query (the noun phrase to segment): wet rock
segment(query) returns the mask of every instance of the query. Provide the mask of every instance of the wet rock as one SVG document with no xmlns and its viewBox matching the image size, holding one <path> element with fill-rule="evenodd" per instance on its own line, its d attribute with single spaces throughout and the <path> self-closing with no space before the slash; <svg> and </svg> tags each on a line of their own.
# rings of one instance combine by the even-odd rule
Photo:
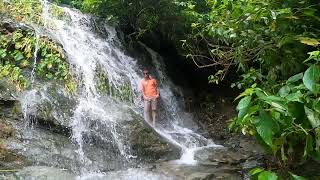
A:
<svg viewBox="0 0 320 180">
<path fill-rule="evenodd" d="M 173 145 L 168 142 L 162 137 L 155 132 L 152 127 L 143 120 L 141 116 L 133 114 L 135 120 L 128 122 L 127 126 L 128 130 L 128 139 L 130 146 L 131 144 L 132 149 L 139 157 L 143 157 L 143 159 L 148 161 L 161 160 L 170 160 L 179 158 L 180 154 L 180 148 Z"/>
<path fill-rule="evenodd" d="M 239 137 L 239 141 L 240 141 L 239 145 L 240 149 L 248 153 L 249 154 L 261 156 L 265 154 L 266 153 L 262 146 L 257 143 L 253 138 L 249 137 Z"/>
<path fill-rule="evenodd" d="M 248 159 L 244 162 L 241 164 L 242 169 L 245 170 L 250 170 L 256 167 L 263 167 L 264 165 L 260 159 L 259 160 L 255 158 L 250 158 Z"/>
<path fill-rule="evenodd" d="M 95 175 L 88 177 L 84 176 L 83 179 L 94 180 L 140 180 L 175 180 L 173 176 L 148 170 L 149 169 L 141 168 L 129 168 L 129 169 L 118 171 L 113 171 L 102 174 L 104 175 L 99 174 L 95 176 Z"/>
<path fill-rule="evenodd" d="M 200 164 L 205 165 L 217 165 L 222 163 L 225 164 L 231 164 L 235 165 L 239 164 L 244 161 L 249 157 L 249 155 L 241 152 L 233 151 L 229 149 L 226 148 L 218 149 L 204 148 L 206 149 L 202 149 L 196 152 L 195 157 L 195 158 Z"/>
<path fill-rule="evenodd" d="M 50 127 L 50 129 L 57 132 L 68 133 L 69 131 L 70 118 L 72 117 L 74 109 L 76 106 L 76 101 L 74 96 L 72 96 L 65 91 L 62 85 L 53 82 L 43 85 L 39 90 L 35 89 L 28 91 L 23 95 L 23 99 L 21 99 L 21 107 L 25 118 L 30 120 L 34 119 L 45 127 Z"/>
<path fill-rule="evenodd" d="M 76 176 L 70 172 L 67 171 L 67 170 L 55 168 L 54 167 L 38 166 L 30 166 L 23 168 L 23 169 L 16 172 L 11 172 L 3 173 L 3 171 L 0 175 L 0 178 L 11 180 L 19 179 L 32 180 L 36 179 L 39 180 L 75 180 Z"/>
<path fill-rule="evenodd" d="M 7 122 L 3 120 L 1 120 L 0 123 L 0 138 L 2 139 L 6 139 L 14 135 L 14 131 L 11 125 Z"/>
<path fill-rule="evenodd" d="M 0 168 L 12 169 L 19 168 L 25 165 L 26 164 L 26 160 L 24 156 L 21 155 L 16 153 L 8 148 L 7 145 L 8 141 L 9 141 L 13 138 L 14 138 L 15 133 L 13 128 L 10 123 L 9 123 L 2 118 L 0 120 L 0 164 Z"/>
<path fill-rule="evenodd" d="M 83 157 L 79 157 L 79 144 L 69 138 L 72 134 L 66 134 L 59 131 L 54 131 L 55 127 L 51 128 L 42 122 L 49 122 L 54 121 L 54 123 L 59 125 L 63 128 L 69 129 L 72 124 L 69 119 L 65 121 L 66 127 L 57 119 L 52 118 L 46 119 L 41 119 L 37 118 L 32 121 L 19 121 L 9 118 L 17 133 L 18 138 L 10 140 L 9 149 L 26 157 L 30 163 L 69 169 L 74 172 L 78 172 L 83 168 L 98 171 L 103 171 L 118 170 L 132 165 L 136 162 L 152 162 L 159 160 L 175 159 L 179 157 L 179 149 L 163 140 L 139 115 L 126 106 L 120 106 L 110 103 L 105 100 L 105 104 L 101 107 L 112 112 L 114 117 L 110 116 L 108 120 L 104 119 L 107 115 L 102 114 L 100 115 L 91 116 L 83 112 L 84 117 L 79 117 L 78 124 L 82 124 L 82 130 L 74 127 L 75 138 L 79 130 L 80 140 L 82 144 Z M 41 112 L 46 106 L 44 104 L 36 106 L 36 112 Z M 117 109 L 117 113 L 113 112 Z"/>
<path fill-rule="evenodd" d="M 95 171 L 108 171 L 122 168 L 122 162 L 112 151 L 88 144 L 84 144 L 83 150 L 85 153 L 83 157 L 78 153 L 79 147 L 69 137 L 36 127 L 36 126 L 31 127 L 25 126 L 24 122 L 13 122 L 17 134 L 17 138 L 11 139 L 8 142 L 7 146 L 9 150 L 26 158 L 30 165 L 42 165 L 67 169 L 72 171 L 78 173 L 83 169 L 89 169 Z"/>
<path fill-rule="evenodd" d="M 176 177 L 173 179 L 182 180 L 208 180 L 223 179 L 227 179 L 238 180 L 243 179 L 241 174 L 239 173 L 239 169 L 233 166 L 227 165 L 221 165 L 216 167 L 212 166 L 208 166 L 200 165 L 192 166 L 177 164 L 170 162 L 165 162 L 157 165 L 157 170 L 155 171 L 159 171 L 162 173 L 170 175 L 174 175 Z"/>
<path fill-rule="evenodd" d="M 13 101 L 18 100 L 16 99 L 20 96 L 20 92 L 18 91 L 13 83 L 9 81 L 5 78 L 1 78 L 0 81 L 0 100 L 2 103 L 3 104 L 7 102 L 7 103 L 11 103 Z"/>
<path fill-rule="evenodd" d="M 54 166 L 62 168 L 68 168 L 72 170 L 77 170 L 77 155 L 75 151 L 77 149 L 72 144 L 68 138 L 57 134 L 50 133 L 50 131 L 45 132 L 44 130 L 33 129 L 26 127 L 25 128 L 23 123 L 18 122 L 15 125 L 15 129 L 17 130 L 17 134 L 18 138 L 10 140 L 7 145 L 10 150 L 23 156 L 27 158 L 30 164 L 38 164 L 50 166 Z"/>
<path fill-rule="evenodd" d="M 0 18 L 0 31 L 8 31 L 6 32 L 11 33 L 18 29 L 20 29 L 24 31 L 34 31 L 34 30 L 31 26 L 25 25 L 27 24 L 17 22 L 8 17 L 4 15 L 1 15 Z"/>
</svg>

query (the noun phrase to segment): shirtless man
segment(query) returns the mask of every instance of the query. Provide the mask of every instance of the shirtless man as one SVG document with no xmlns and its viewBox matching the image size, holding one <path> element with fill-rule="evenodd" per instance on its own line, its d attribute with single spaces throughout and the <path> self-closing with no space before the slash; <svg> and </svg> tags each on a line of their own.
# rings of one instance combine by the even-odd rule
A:
<svg viewBox="0 0 320 180">
<path fill-rule="evenodd" d="M 153 78 L 150 75 L 148 70 L 144 70 L 143 73 L 144 73 L 144 77 L 141 81 L 140 83 L 140 87 L 142 92 L 144 103 L 144 116 L 145 120 L 151 123 L 151 117 L 152 119 L 152 124 L 155 128 L 155 124 L 157 113 L 157 102 L 160 95 L 159 96 L 159 91 L 157 85 L 157 81 Z"/>
</svg>

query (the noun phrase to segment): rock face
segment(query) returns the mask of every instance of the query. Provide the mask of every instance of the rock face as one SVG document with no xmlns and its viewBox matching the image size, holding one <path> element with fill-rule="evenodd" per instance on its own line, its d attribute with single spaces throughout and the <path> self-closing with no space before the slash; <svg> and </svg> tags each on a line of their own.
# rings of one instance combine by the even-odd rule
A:
<svg viewBox="0 0 320 180">
<path fill-rule="evenodd" d="M 51 82 L 40 86 L 40 88 L 25 92 L 20 99 L 21 109 L 24 114 L 25 118 L 30 119 L 36 119 L 40 123 L 47 125 L 59 132 L 59 131 L 63 131 L 67 130 L 70 123 L 70 119 L 72 116 L 77 103 L 76 98 L 64 90 L 64 87 L 55 82 Z"/>
<path fill-rule="evenodd" d="M 136 120 L 128 122 L 126 126 L 128 129 L 128 140 L 132 150 L 138 157 L 143 157 L 143 159 L 150 162 L 154 162 L 154 160 L 170 160 L 179 158 L 180 154 L 180 149 L 177 147 L 167 142 L 154 131 L 152 127 L 143 120 L 140 116 L 133 114 Z"/>
<path fill-rule="evenodd" d="M 171 174 L 176 175 L 174 179 L 179 180 L 209 180 L 222 179 L 241 180 L 243 179 L 241 173 L 239 173 L 239 168 L 232 166 L 228 165 L 212 166 L 196 165 L 198 166 L 178 165 L 169 162 L 165 162 L 157 165 L 157 171 L 159 171 L 162 173 L 167 174 Z"/>
<path fill-rule="evenodd" d="M 29 166 L 31 167 L 26 167 L 19 171 L 15 172 L 12 174 L 5 175 L 0 175 L 0 178 L 11 180 L 16 179 L 28 179 L 47 180 L 54 180 L 58 179 L 63 180 L 75 180 L 76 178 L 77 177 L 73 174 L 67 171 L 62 169 L 58 169 L 53 167 L 37 166 Z"/>
<path fill-rule="evenodd" d="M 13 101 L 17 99 L 20 95 L 20 94 L 16 89 L 13 83 L 12 83 L 8 81 L 4 78 L 0 79 L 0 90 L 1 94 L 0 95 L 0 99 L 3 101 Z"/>
<path fill-rule="evenodd" d="M 9 148 L 8 149 L 8 144 L 11 140 L 16 138 L 17 135 L 14 128 L 11 123 L 7 119 L 8 116 L 12 116 L 10 117 L 15 118 L 9 113 L 7 105 L 6 107 L 6 102 L 11 108 L 13 104 L 14 103 L 7 101 L 2 101 L 0 100 L 0 130 L 0 168 L 11 169 L 20 168 L 28 164 L 28 162 L 25 157 Z"/>
</svg>

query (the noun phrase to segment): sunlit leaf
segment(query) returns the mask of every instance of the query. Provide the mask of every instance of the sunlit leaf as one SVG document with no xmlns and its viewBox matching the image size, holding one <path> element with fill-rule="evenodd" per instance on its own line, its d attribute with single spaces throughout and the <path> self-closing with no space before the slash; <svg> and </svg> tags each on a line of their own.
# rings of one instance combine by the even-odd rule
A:
<svg viewBox="0 0 320 180">
<path fill-rule="evenodd" d="M 278 178 L 278 176 L 273 172 L 268 171 L 264 171 L 260 173 L 258 177 L 258 180 L 277 180 Z"/>
<path fill-rule="evenodd" d="M 258 133 L 264 141 L 264 142 L 270 146 L 272 146 L 273 131 L 276 127 L 275 123 L 272 118 L 268 113 L 264 111 L 260 111 L 259 118 L 258 122 L 256 124 L 256 128 Z"/>
<path fill-rule="evenodd" d="M 315 47 L 319 45 L 320 43 L 317 39 L 306 37 L 298 37 L 297 39 L 302 43 L 307 45 L 314 46 Z"/>
<path fill-rule="evenodd" d="M 304 74 L 303 81 L 304 85 L 311 91 L 316 94 L 320 92 L 320 67 L 315 65 L 313 65 L 309 67 Z"/>
</svg>

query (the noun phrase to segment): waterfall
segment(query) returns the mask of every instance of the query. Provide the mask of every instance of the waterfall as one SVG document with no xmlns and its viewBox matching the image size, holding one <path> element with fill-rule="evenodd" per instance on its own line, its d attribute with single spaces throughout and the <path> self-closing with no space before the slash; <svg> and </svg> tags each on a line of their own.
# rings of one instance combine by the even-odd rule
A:
<svg viewBox="0 0 320 180">
<path fill-rule="evenodd" d="M 31 74 L 31 85 L 33 86 L 35 79 L 35 73 L 37 61 L 37 56 L 39 48 L 39 38 L 40 40 L 39 32 L 35 31 L 36 39 L 36 43 L 34 52 L 33 57 L 33 66 Z"/>
<path fill-rule="evenodd" d="M 92 160 L 87 155 L 87 151 L 84 146 L 86 136 L 92 134 L 99 137 L 104 141 L 109 141 L 113 143 L 124 162 L 128 162 L 137 157 L 132 154 L 129 146 L 123 139 L 125 133 L 120 124 L 123 120 L 125 115 L 121 109 L 127 107 L 142 115 L 142 103 L 138 89 L 138 85 L 142 77 L 142 70 L 138 65 L 138 60 L 127 55 L 118 38 L 114 28 L 105 24 L 102 29 L 108 35 L 102 36 L 94 32 L 93 24 L 96 19 L 88 15 L 85 15 L 76 10 L 65 7 L 61 7 L 66 15 L 63 19 L 55 17 L 51 15 L 48 7 L 50 3 L 43 1 L 45 21 L 51 27 L 44 27 L 44 33 L 51 38 L 56 40 L 63 46 L 70 64 L 70 70 L 77 81 L 78 87 L 77 103 L 73 110 L 73 114 L 68 125 L 71 129 L 72 133 L 71 137 L 77 146 L 77 153 L 82 166 L 81 174 L 93 173 L 100 170 L 95 169 L 91 169 Z M 214 143 L 192 130 L 185 127 L 183 122 L 188 121 L 179 116 L 185 112 L 178 106 L 178 101 L 174 94 L 175 89 L 177 89 L 166 74 L 163 59 L 155 52 L 151 49 L 143 45 L 146 50 L 150 55 L 154 68 L 154 73 L 159 81 L 159 85 L 162 107 L 159 113 L 161 117 L 161 123 L 157 124 L 155 131 L 164 138 L 182 149 L 182 158 L 180 162 L 189 163 L 195 163 L 192 156 L 196 150 L 202 147 L 217 147 Z M 97 72 L 100 71 L 106 74 L 110 90 L 109 96 L 99 92 L 97 81 Z M 128 86 L 131 92 L 132 102 L 123 102 L 117 99 L 113 98 L 115 92 L 120 91 L 123 86 Z M 26 93 L 24 102 L 32 102 L 34 101 L 29 99 L 39 98 L 32 89 L 30 93 Z M 23 111 L 31 111 L 32 104 L 28 103 Z M 42 89 L 42 98 L 49 98 Z M 95 129 L 103 127 L 105 132 L 99 132 Z M 99 127 L 92 129 L 92 124 Z"/>
</svg>

